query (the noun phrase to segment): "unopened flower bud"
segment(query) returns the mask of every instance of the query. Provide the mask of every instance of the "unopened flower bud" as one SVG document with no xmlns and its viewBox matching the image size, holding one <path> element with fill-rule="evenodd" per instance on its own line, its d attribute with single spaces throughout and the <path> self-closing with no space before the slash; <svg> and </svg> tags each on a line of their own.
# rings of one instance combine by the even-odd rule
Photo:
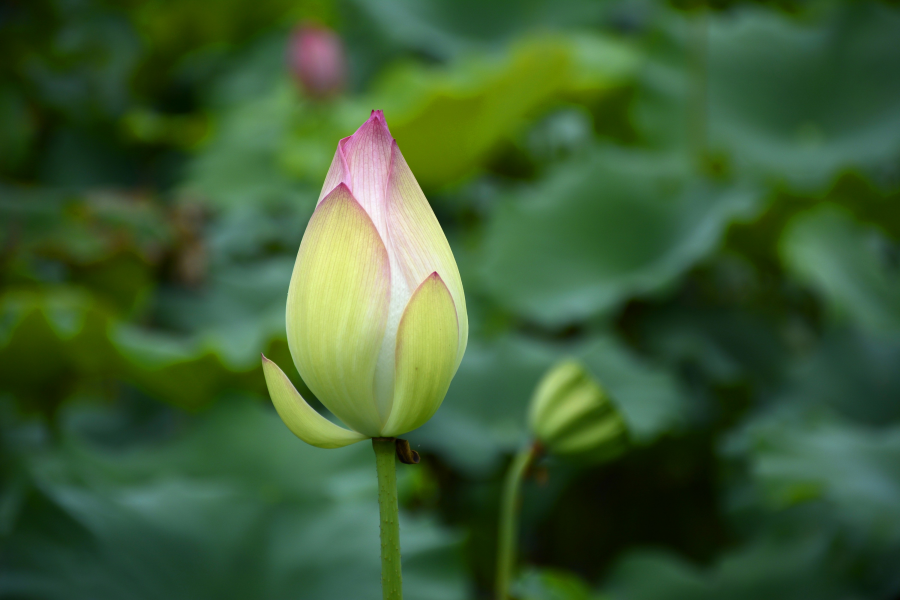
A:
<svg viewBox="0 0 900 600">
<path fill-rule="evenodd" d="M 324 27 L 306 24 L 295 29 L 290 38 L 288 49 L 288 61 L 291 72 L 307 95 L 316 99 L 326 99 L 339 94 L 343 89 L 346 76 L 346 63 L 343 43 L 333 30 Z"/>
<path fill-rule="evenodd" d="M 423 425 L 440 406 L 465 351 L 469 329 L 462 285 L 454 256 L 437 220 L 390 132 L 381 111 L 373 111 L 370 118 L 351 136 L 340 141 L 316 207 L 302 239 L 288 293 L 286 317 L 289 349 L 300 375 L 322 403 L 353 431 L 331 423 L 311 409 L 276 364 L 264 358 L 263 367 L 272 400 L 285 423 L 301 439 L 319 447 L 339 447 L 371 437 L 395 437 Z"/>
<path fill-rule="evenodd" d="M 620 449 L 627 436 L 627 427 L 621 414 L 606 393 L 577 360 L 566 360 L 559 363 L 547 372 L 537 386 L 529 410 L 529 427 L 536 438 L 551 454 L 570 455 L 586 453 L 609 454 L 614 453 Z"/>
</svg>

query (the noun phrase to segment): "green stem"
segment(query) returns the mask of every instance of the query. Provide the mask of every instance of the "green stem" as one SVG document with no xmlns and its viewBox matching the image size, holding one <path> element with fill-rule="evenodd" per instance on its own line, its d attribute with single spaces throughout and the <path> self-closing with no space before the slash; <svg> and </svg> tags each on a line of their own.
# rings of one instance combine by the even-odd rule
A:
<svg viewBox="0 0 900 600">
<path fill-rule="evenodd" d="M 529 466 L 537 451 L 536 445 L 529 445 L 521 450 L 514 458 L 510 466 L 505 479 L 501 504 L 498 540 L 498 554 L 496 584 L 496 600 L 507 600 L 509 594 L 510 582 L 514 566 L 517 541 L 517 526 L 522 482 Z"/>
<path fill-rule="evenodd" d="M 372 441 L 375 454 L 378 483 L 378 496 L 380 512 L 380 528 L 383 600 L 402 600 L 402 584 L 398 502 L 396 478 L 396 447 L 394 438 L 373 438 Z"/>
</svg>

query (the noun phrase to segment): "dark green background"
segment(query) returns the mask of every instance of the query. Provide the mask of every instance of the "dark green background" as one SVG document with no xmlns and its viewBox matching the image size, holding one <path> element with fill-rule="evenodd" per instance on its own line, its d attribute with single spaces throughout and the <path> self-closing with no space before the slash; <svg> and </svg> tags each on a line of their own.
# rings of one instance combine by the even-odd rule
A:
<svg viewBox="0 0 900 600">
<path fill-rule="evenodd" d="M 400 466 L 405 588 L 409 600 L 490 597 L 500 479 L 512 453 L 526 440 L 525 412 L 534 383 L 558 357 L 578 356 L 617 400 L 631 428 L 631 448 L 603 465 L 546 460 L 524 491 L 518 597 L 527 600 L 900 599 L 900 8 L 880 2 L 687 2 L 552 0 L 129 0 L 6 0 L 0 10 L 0 597 L 12 599 L 374 599 L 380 597 L 374 462 L 368 443 L 330 451 L 308 448 L 282 426 L 266 395 L 258 353 L 277 360 L 318 407 L 292 368 L 285 341 L 284 305 L 293 259 L 339 137 L 347 136 L 376 108 L 380 108 L 449 237 L 463 275 L 472 326 L 468 350 L 441 411 L 409 439 L 424 457 L 420 466 Z M 348 47 L 347 93 L 327 103 L 304 98 L 285 65 L 290 30 L 308 18 L 335 28 Z"/>
</svg>

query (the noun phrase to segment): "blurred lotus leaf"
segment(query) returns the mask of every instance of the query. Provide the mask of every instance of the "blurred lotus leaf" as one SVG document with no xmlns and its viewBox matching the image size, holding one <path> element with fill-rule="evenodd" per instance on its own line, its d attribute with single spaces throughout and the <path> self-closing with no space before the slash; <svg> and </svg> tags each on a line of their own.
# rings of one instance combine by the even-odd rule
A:
<svg viewBox="0 0 900 600">
<path fill-rule="evenodd" d="M 703 569 L 665 553 L 649 550 L 639 551 L 626 555 L 615 567 L 604 590 L 612 600 L 709 600 L 720 599 L 751 600 L 765 594 L 773 600 L 808 597 L 836 600 L 854 592 L 846 579 L 832 570 L 825 573 L 819 573 L 819 565 L 829 561 L 829 536 L 812 534 L 804 538 L 784 540 L 773 538 L 760 540 L 732 553 L 725 554 L 712 569 Z"/>
<path fill-rule="evenodd" d="M 888 334 L 900 332 L 900 271 L 890 258 L 895 243 L 873 228 L 867 228 L 855 222 L 851 216 L 833 206 L 824 205 L 797 216 L 789 225 L 782 238 L 781 252 L 787 266 L 824 294 L 834 309 L 841 311 L 875 334 Z"/>
<path fill-rule="evenodd" d="M 20 290 L 6 292 L 0 298 L 0 390 L 14 394 L 27 404 L 30 409 L 53 413 L 61 402 L 87 383 L 98 386 L 115 371 L 114 356 L 107 337 L 110 315 L 85 292 L 76 290 L 58 290 L 53 293 L 46 293 Z"/>
<path fill-rule="evenodd" d="M 27 460 L 28 494 L 40 499 L 17 515 L 23 531 L 6 539 L 1 554 L 5 571 L 0 580 L 0 594 L 49 598 L 204 598 L 289 598 L 302 589 L 305 598 L 380 598 L 376 484 L 367 447 L 327 453 L 301 447 L 273 413 L 243 398 L 222 404 L 206 421 L 161 447 L 133 445 L 126 453 L 88 447 L 72 438 L 63 448 Z M 405 592 L 409 598 L 452 600 L 465 597 L 456 553 L 457 537 L 429 520 L 403 515 L 404 538 Z"/>
<path fill-rule="evenodd" d="M 485 240 L 485 260 L 481 273 L 485 285 L 498 301 L 526 318 L 557 328 L 618 307 L 627 298 L 661 291 L 697 261 L 716 248 L 725 228 L 733 220 L 750 218 L 756 213 L 759 197 L 752 189 L 723 186 L 691 175 L 690 167 L 671 156 L 606 147 L 601 147 L 558 169 L 539 185 L 507 199 L 492 218 Z"/>
<path fill-rule="evenodd" d="M 538 570 L 532 569 L 524 573 L 514 584 L 513 591 L 516 597 L 525 600 L 603 600 L 604 597 L 593 593 L 588 585 L 579 578 L 571 573 L 549 569 Z"/>
<path fill-rule="evenodd" d="M 472 174 L 499 145 L 522 129 L 528 119 L 566 98 L 592 99 L 629 84 L 639 63 L 633 47 L 610 37 L 582 36 L 570 39 L 546 36 L 522 41 L 506 54 L 495 58 L 474 57 L 445 68 L 428 68 L 407 63 L 399 64 L 386 73 L 368 96 L 327 106 L 303 104 L 285 76 L 280 79 L 270 91 L 226 113 L 220 131 L 194 162 L 191 190 L 197 190 L 217 202 L 235 203 L 251 197 L 263 200 L 290 192 L 290 175 L 318 183 L 329 166 L 337 140 L 350 134 L 361 118 L 373 108 L 383 109 L 391 122 L 391 129 L 420 184 L 427 189 L 440 187 Z"/>
<path fill-rule="evenodd" d="M 645 72 L 645 94 L 636 107 L 636 117 L 645 134 L 659 143 L 680 143 L 725 153 L 739 170 L 787 183 L 800 190 L 820 190 L 844 170 L 861 169 L 877 176 L 900 157 L 900 22 L 897 12 L 878 2 L 861 2 L 844 5 L 836 4 L 818 11 L 814 17 L 794 22 L 772 11 L 749 5 L 728 13 L 689 18 L 673 17 L 664 20 L 654 59 Z"/>
<path fill-rule="evenodd" d="M 448 0 L 386 0 L 353 0 L 392 43 L 447 58 L 469 51 L 508 42 L 510 38 L 535 31 L 554 30 L 574 27 L 579 28 L 602 23 L 611 10 L 608 4 L 601 2 L 581 2 L 577 0 L 529 0 L 524 2 L 507 0 L 487 3 L 469 0 L 459 3 Z"/>
<path fill-rule="evenodd" d="M 628 84 L 636 71 L 638 60 L 633 48 L 615 39 L 595 36 L 564 38 L 544 37 L 526 40 L 512 47 L 508 55 L 501 60 L 488 61 L 471 59 L 459 62 L 453 70 L 427 71 L 420 68 L 402 67 L 390 72 L 377 90 L 371 102 L 384 104 L 386 113 L 391 115 L 392 132 L 409 161 L 409 165 L 424 188 L 437 187 L 471 174 L 496 148 L 499 142 L 512 136 L 522 128 L 528 118 L 540 113 L 554 102 L 571 96 L 600 95 Z"/>
<path fill-rule="evenodd" d="M 5 125 L 0 131 L 0 144 L 5 150 L 0 159 L 0 172 L 6 172 L 13 171 L 24 162 L 32 150 L 37 132 L 37 125 L 35 117 L 30 111 L 23 94 L 11 86 L 0 86 L 0 119 Z"/>
<path fill-rule="evenodd" d="M 67 279 L 100 295 L 111 307 L 127 313 L 139 310 L 153 287 L 152 268 L 159 264 L 172 243 L 173 233 L 165 214 L 147 198 L 97 191 L 81 197 L 70 197 L 62 193 L 36 193 L 10 187 L 0 202 L 0 216 L 8 226 L 0 234 L 0 240 L 11 256 L 11 273 L 7 277 L 7 283 L 29 286 L 39 282 Z"/>
<path fill-rule="evenodd" d="M 895 339 L 886 339 L 880 335 L 867 335 L 851 329 L 839 328 L 825 333 L 821 342 L 814 352 L 793 364 L 784 387 L 779 392 L 777 401 L 802 404 L 808 407 L 827 406 L 858 422 L 876 426 L 896 421 L 900 416 L 900 405 L 897 400 L 900 390 L 900 372 L 896 367 L 900 359 L 900 346 Z M 861 403 L 858 398 L 867 398 Z"/>
<path fill-rule="evenodd" d="M 747 438 L 731 440 L 733 444 L 749 443 L 752 475 L 765 499 L 779 508 L 787 508 L 800 503 L 821 500 L 840 514 L 840 519 L 870 546 L 887 546 L 900 556 L 900 451 L 900 431 L 895 426 L 876 431 L 869 426 L 858 426 L 824 414 L 794 416 L 774 414 L 750 424 L 744 434 Z"/>
</svg>

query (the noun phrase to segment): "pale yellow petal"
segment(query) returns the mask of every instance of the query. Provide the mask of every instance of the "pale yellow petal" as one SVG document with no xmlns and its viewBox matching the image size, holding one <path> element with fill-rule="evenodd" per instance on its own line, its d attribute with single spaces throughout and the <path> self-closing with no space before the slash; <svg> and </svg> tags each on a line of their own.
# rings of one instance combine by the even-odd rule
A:
<svg viewBox="0 0 900 600">
<path fill-rule="evenodd" d="M 281 419 L 294 434 L 306 443 L 321 448 L 339 448 L 368 438 L 359 433 L 345 429 L 327 420 L 309 406 L 280 368 L 273 362 L 263 356 L 262 361 L 265 378 L 272 401 Z"/>
<path fill-rule="evenodd" d="M 390 416 L 382 431 L 382 435 L 388 437 L 396 436 L 421 426 L 436 412 L 443 400 L 456 370 L 459 339 L 457 313 L 451 294 L 439 275 L 433 272 L 414 292 L 405 310 L 398 329 L 396 352 L 395 391 L 393 404 Z"/>
<path fill-rule="evenodd" d="M 444 233 L 427 200 L 398 148 L 395 142 L 392 147 L 391 168 L 387 187 L 388 229 L 387 244 L 401 275 L 405 278 L 409 290 L 415 290 L 432 272 L 437 272 L 449 291 L 456 310 L 459 326 L 456 362 L 454 368 L 458 367 L 465 350 L 468 334 L 468 324 L 464 293 L 457 265 Z"/>
<path fill-rule="evenodd" d="M 344 184 L 339 184 L 316 209 L 304 235 L 296 261 L 288 295 L 287 326 L 289 347 L 298 370 L 309 387 L 329 410 L 354 430 L 369 436 L 378 436 L 381 426 L 374 396 L 374 373 L 385 330 L 390 290 L 390 267 L 386 249 L 369 217 Z"/>
</svg>

